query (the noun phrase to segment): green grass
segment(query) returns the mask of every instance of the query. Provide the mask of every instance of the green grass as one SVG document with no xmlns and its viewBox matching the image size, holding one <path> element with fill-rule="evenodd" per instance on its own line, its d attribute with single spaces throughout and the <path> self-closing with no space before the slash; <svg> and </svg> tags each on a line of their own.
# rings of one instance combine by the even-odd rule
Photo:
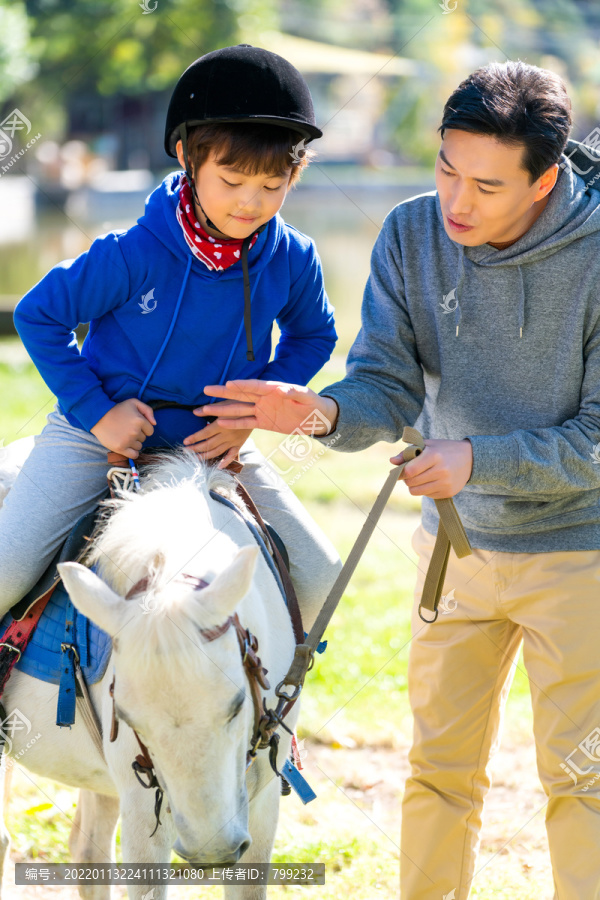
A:
<svg viewBox="0 0 600 900">
<path fill-rule="evenodd" d="M 0 419 L 0 440 L 7 444 L 19 438 L 39 433 L 44 426 L 47 414 L 53 409 L 55 398 L 47 387 L 30 361 L 24 361 L 18 351 L 21 342 L 17 339 L 0 339 L 0 395 L 2 399 L 2 407 Z"/>
</svg>

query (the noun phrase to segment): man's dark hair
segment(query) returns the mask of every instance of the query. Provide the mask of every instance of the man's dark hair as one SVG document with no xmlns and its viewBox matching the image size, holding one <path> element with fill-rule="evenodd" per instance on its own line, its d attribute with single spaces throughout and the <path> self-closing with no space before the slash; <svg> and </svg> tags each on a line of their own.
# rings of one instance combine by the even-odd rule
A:
<svg viewBox="0 0 600 900">
<path fill-rule="evenodd" d="M 530 186 L 553 164 L 559 162 L 568 140 L 572 124 L 571 103 L 564 83 L 557 73 L 518 61 L 494 62 L 478 69 L 462 81 L 446 102 L 439 130 L 443 141 L 445 129 L 452 128 L 480 134 L 491 135 L 507 145 L 524 145 L 521 167 L 529 172 Z"/>
</svg>

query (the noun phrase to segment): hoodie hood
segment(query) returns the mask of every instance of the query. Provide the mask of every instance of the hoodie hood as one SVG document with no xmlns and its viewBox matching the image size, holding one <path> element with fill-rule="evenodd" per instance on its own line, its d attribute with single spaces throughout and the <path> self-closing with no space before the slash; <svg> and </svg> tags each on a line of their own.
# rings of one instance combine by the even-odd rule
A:
<svg viewBox="0 0 600 900">
<path fill-rule="evenodd" d="M 470 247 L 452 240 L 446 233 L 438 192 L 434 192 L 437 214 L 448 242 L 458 248 L 459 253 L 456 271 L 456 288 L 453 297 L 448 297 L 455 302 L 454 315 L 456 330 L 455 334 L 458 338 L 460 325 L 468 314 L 468 302 L 464 296 L 464 284 L 473 266 L 492 267 L 505 267 L 511 271 L 512 291 L 517 300 L 515 313 L 517 318 L 518 333 L 521 338 L 526 323 L 525 292 L 521 265 L 547 258 L 574 241 L 600 230 L 600 217 L 596 212 L 600 204 L 600 182 L 593 187 L 572 169 L 568 157 L 563 153 L 561 158 L 559 175 L 545 208 L 529 229 L 509 247 L 499 250 L 488 243 Z"/>
</svg>

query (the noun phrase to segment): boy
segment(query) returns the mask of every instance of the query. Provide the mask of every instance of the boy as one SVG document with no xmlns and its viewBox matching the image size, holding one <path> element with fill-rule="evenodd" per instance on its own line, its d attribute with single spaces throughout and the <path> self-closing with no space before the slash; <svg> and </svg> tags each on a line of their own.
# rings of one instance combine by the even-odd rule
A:
<svg viewBox="0 0 600 900">
<path fill-rule="evenodd" d="M 86 254 L 57 266 L 17 304 L 14 324 L 39 371 L 59 400 L 0 511 L 0 612 L 1 616 L 33 586 L 75 521 L 96 503 L 106 490 L 107 449 L 135 459 L 142 448 L 183 442 L 206 459 L 221 457 L 224 465 L 239 452 L 244 468 L 240 477 L 258 507 L 289 547 L 292 578 L 308 630 L 340 566 L 338 554 L 287 486 L 275 476 L 247 436 L 194 416 L 193 410 L 205 401 L 204 384 L 230 376 L 291 378 L 307 383 L 328 359 L 336 340 L 332 309 L 324 290 L 320 261 L 312 240 L 282 221 L 278 212 L 306 160 L 296 148 L 318 136 L 309 89 L 299 72 L 281 56 L 243 44 L 204 55 L 183 73 L 172 95 L 167 117 L 164 147 L 187 171 L 170 174 L 148 199 L 144 216 L 131 229 L 98 237 Z M 90 329 L 80 353 L 71 329 L 89 320 Z M 272 322 L 277 321 L 282 335 L 270 363 Z M 151 403 L 157 400 L 188 407 L 153 410 Z"/>
</svg>

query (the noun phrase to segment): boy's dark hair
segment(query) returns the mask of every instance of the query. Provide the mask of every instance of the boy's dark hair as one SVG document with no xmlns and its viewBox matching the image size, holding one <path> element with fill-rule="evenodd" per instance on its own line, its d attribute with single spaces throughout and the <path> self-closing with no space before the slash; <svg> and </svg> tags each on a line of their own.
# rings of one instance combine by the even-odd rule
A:
<svg viewBox="0 0 600 900">
<path fill-rule="evenodd" d="M 500 141 L 509 145 L 524 145 L 521 167 L 529 173 L 529 184 L 533 184 L 549 167 L 558 162 L 567 144 L 572 123 L 571 104 L 564 82 L 556 73 L 518 60 L 501 63 L 494 62 L 478 69 L 462 81 L 445 103 L 440 131 L 443 140 L 445 128 L 453 128 L 480 134 L 493 135 Z"/>
<path fill-rule="evenodd" d="M 199 125 L 190 128 L 188 136 L 188 151 L 190 160 L 196 170 L 207 160 L 213 150 L 217 164 L 236 167 L 248 175 L 265 173 L 271 176 L 281 176 L 287 174 L 291 166 L 290 186 L 297 182 L 303 170 L 315 154 L 312 150 L 305 148 L 300 133 L 281 126 L 265 124 L 226 123 L 218 124 Z"/>
</svg>

